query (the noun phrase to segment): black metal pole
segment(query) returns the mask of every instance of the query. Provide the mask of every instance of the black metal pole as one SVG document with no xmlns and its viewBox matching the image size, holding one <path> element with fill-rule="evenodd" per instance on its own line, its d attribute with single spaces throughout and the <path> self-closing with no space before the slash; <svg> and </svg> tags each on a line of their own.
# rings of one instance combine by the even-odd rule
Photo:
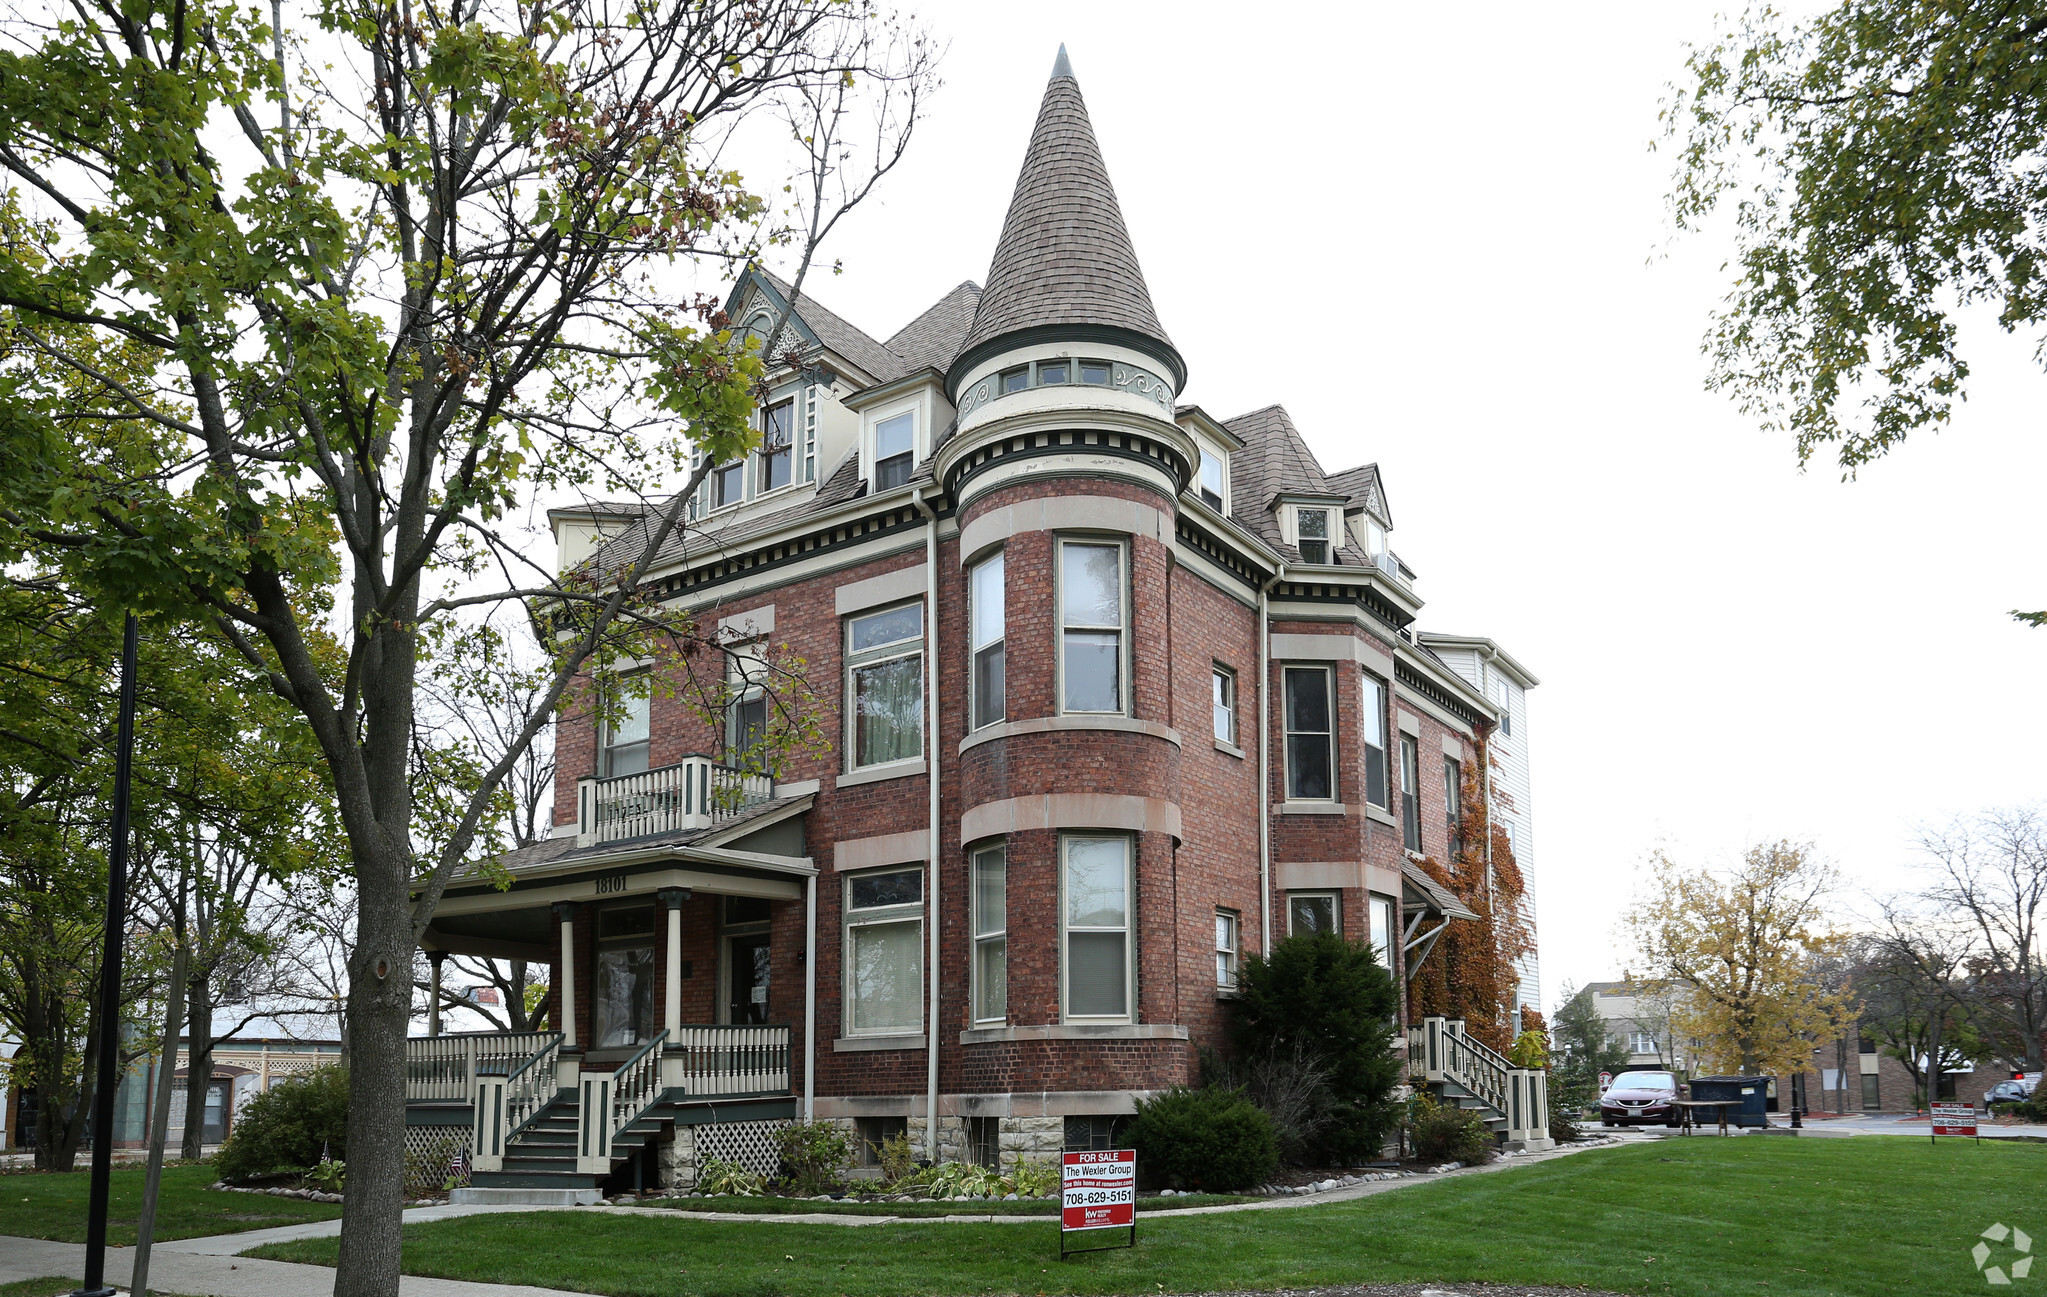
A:
<svg viewBox="0 0 2047 1297">
<path fill-rule="evenodd" d="M 126 921 L 125 902 L 136 691 L 138 626 L 132 612 L 125 620 L 110 847 L 108 889 L 101 975 L 97 1080 L 94 1098 L 92 1160 L 83 1284 L 72 1297 L 115 1297 L 115 1288 L 104 1284 L 115 1096 L 119 1076 L 121 964 Z"/>
</svg>

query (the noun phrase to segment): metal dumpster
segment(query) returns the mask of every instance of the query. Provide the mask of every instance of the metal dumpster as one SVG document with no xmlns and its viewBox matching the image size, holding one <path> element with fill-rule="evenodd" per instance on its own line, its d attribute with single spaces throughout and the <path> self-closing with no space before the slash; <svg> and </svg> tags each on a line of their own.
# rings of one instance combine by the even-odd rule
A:
<svg viewBox="0 0 2047 1297">
<path fill-rule="evenodd" d="M 1739 1101 L 1740 1106 L 1727 1109 L 1729 1125 L 1761 1128 L 1769 1126 L 1766 1111 L 1768 1078 L 1761 1076 L 1713 1076 L 1692 1078 L 1689 1084 L 1691 1099 L 1698 1101 Z"/>
</svg>

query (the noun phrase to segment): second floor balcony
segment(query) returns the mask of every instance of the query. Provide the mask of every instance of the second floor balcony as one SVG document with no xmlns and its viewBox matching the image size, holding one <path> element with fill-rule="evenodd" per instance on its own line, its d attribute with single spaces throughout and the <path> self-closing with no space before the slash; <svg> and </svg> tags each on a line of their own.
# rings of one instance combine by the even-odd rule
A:
<svg viewBox="0 0 2047 1297">
<path fill-rule="evenodd" d="M 707 756 L 695 753 L 672 765 L 610 778 L 584 777 L 577 782 L 577 847 L 582 847 L 666 833 L 709 828 L 776 795 L 772 776 L 717 763 Z"/>
</svg>

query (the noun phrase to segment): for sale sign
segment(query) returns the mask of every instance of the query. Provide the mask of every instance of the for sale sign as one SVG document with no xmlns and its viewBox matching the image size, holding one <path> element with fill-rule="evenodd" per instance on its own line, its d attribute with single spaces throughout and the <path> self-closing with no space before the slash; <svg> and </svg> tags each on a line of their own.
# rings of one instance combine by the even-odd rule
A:
<svg viewBox="0 0 2047 1297">
<path fill-rule="evenodd" d="M 1063 1154 L 1062 1177 L 1062 1232 L 1134 1227 L 1135 1213 L 1135 1150 L 1113 1150 L 1098 1152 L 1070 1152 Z"/>
<path fill-rule="evenodd" d="M 1948 1135 L 1970 1137 L 1978 1137 L 1977 1117 L 1973 1104 L 1938 1102 L 1930 1105 L 1931 1111 L 1932 1134 L 1936 1136 Z"/>
</svg>

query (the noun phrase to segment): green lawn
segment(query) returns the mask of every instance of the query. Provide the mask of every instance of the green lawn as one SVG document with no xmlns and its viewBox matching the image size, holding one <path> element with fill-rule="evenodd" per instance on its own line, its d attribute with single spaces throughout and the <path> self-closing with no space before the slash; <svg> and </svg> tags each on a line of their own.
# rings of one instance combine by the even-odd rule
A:
<svg viewBox="0 0 2047 1297">
<path fill-rule="evenodd" d="M 237 1232 L 339 1217 L 341 1206 L 254 1194 L 211 1191 L 205 1188 L 219 1178 L 212 1166 L 195 1164 L 165 1167 L 154 1235 L 159 1241 Z M 0 1175 L 0 1234 L 69 1242 L 84 1242 L 90 1174 L 84 1170 L 64 1174 L 30 1173 Z M 110 1184 L 109 1242 L 120 1247 L 134 1244 L 145 1172 L 142 1167 L 115 1167 Z"/>
<path fill-rule="evenodd" d="M 709 1198 L 679 1198 L 648 1200 L 639 1205 L 687 1212 L 724 1214 L 733 1213 L 768 1215 L 823 1214 L 933 1218 L 951 1216 L 1056 1216 L 1060 1210 L 1057 1200 L 1016 1201 L 957 1200 L 926 1203 L 857 1202 L 724 1196 Z M 1220 1205 L 1257 1201 L 1249 1197 L 1218 1194 L 1139 1198 L 1138 1212 Z"/>
<path fill-rule="evenodd" d="M 78 1288 L 77 1280 L 55 1277 L 46 1277 L 23 1280 L 0 1284 L 0 1297 L 64 1297 Z"/>
<path fill-rule="evenodd" d="M 1136 1250 L 1104 1252 L 1060 1263 L 1052 1224 L 897 1224 L 863 1227 L 747 1223 L 567 1212 L 481 1216 L 407 1227 L 403 1263 L 407 1274 L 540 1285 L 628 1297 L 870 1297 L 1055 1293 L 1168 1293 L 1421 1280 L 1573 1285 L 1631 1294 L 1841 1296 L 1973 1292 L 1981 1283 L 1968 1252 L 1983 1229 L 2000 1220 L 2047 1240 L 2047 1201 L 2028 1187 L 2047 1183 L 2047 1146 L 1878 1139 L 1747 1138 L 1674 1140 L 1596 1151 L 1495 1173 L 1428 1182 L 1350 1203 L 1160 1219 L 1140 1224 Z M 332 1239 L 257 1248 L 251 1255 L 332 1264 Z"/>
</svg>

